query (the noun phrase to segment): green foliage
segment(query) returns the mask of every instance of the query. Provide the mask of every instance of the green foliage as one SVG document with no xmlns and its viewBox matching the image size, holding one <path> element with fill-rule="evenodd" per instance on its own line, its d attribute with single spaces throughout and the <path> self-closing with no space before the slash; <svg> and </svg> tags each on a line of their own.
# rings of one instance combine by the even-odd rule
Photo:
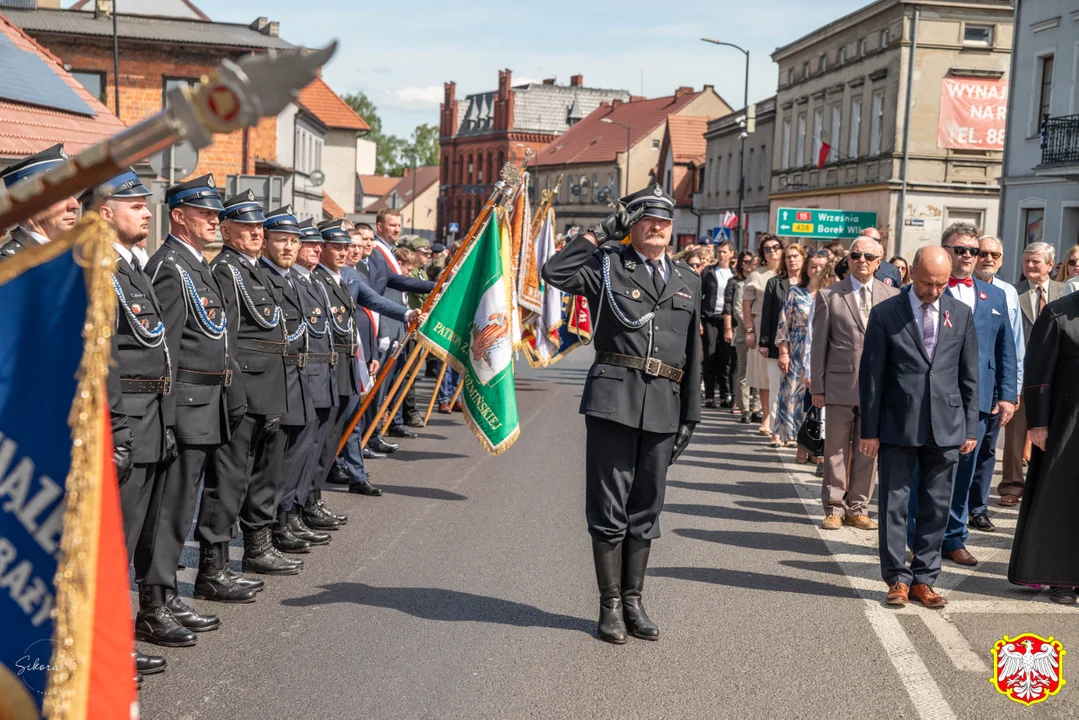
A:
<svg viewBox="0 0 1079 720">
<path fill-rule="evenodd" d="M 397 177 L 403 176 L 405 168 L 412 166 L 414 156 L 417 166 L 437 166 L 439 162 L 439 128 L 431 124 L 422 124 L 416 127 L 410 140 L 383 133 L 381 119 L 374 103 L 361 91 L 344 95 L 345 102 L 365 120 L 371 129 L 365 138 L 376 143 L 376 174 Z"/>
</svg>

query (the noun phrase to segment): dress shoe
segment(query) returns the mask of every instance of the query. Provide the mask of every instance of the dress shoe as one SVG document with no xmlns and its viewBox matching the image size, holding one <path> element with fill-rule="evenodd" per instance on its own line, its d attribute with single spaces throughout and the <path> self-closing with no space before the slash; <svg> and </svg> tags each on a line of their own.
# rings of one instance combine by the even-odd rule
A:
<svg viewBox="0 0 1079 720">
<path fill-rule="evenodd" d="M 825 474 L 825 469 L 823 463 L 817 465 L 813 475 L 823 478 Z"/>
<path fill-rule="evenodd" d="M 311 544 L 320 546 L 329 544 L 331 539 L 329 534 L 314 531 L 304 523 L 300 511 L 298 507 L 294 507 L 288 514 L 288 526 L 294 536 Z"/>
<path fill-rule="evenodd" d="M 359 494 L 372 497 L 380 497 L 383 493 L 381 489 L 372 485 L 368 482 L 362 482 L 349 485 L 349 494 Z"/>
<path fill-rule="evenodd" d="M 463 412 L 463 406 L 462 401 L 458 400 L 457 402 L 453 404 L 453 411 L 456 412 Z"/>
<path fill-rule="evenodd" d="M 272 528 L 271 538 L 273 546 L 282 553 L 299 554 L 305 554 L 311 552 L 311 543 L 296 536 L 290 527 L 288 513 L 279 507 L 276 521 Z"/>
<path fill-rule="evenodd" d="M 247 603 L 254 602 L 257 590 L 251 587 L 245 587 L 238 583 L 226 570 L 227 562 L 227 543 L 212 544 L 200 542 L 200 559 L 198 573 L 195 579 L 193 594 L 195 598 L 227 603 Z M 178 615 L 170 601 L 168 605 L 182 625 L 198 632 Z"/>
<path fill-rule="evenodd" d="M 350 481 L 348 472 L 339 464 L 335 462 L 331 467 L 331 469 L 327 478 L 327 482 L 331 484 L 347 485 Z"/>
<path fill-rule="evenodd" d="M 210 631 L 218 629 L 222 623 L 217 615 L 200 615 L 197 611 L 186 604 L 178 595 L 171 591 L 166 591 L 166 606 L 178 622 L 187 629 L 197 633 Z M 254 592 L 248 590 L 251 594 L 253 600 Z"/>
<path fill-rule="evenodd" d="M 440 414 L 452 414 L 453 410 L 452 406 L 448 403 L 440 403 L 437 409 Z"/>
<path fill-rule="evenodd" d="M 135 618 L 135 636 L 137 640 L 167 647 L 183 647 L 195 645 L 197 641 L 196 635 L 179 623 L 165 604 L 165 588 L 161 586 L 139 586 L 139 610 Z"/>
<path fill-rule="evenodd" d="M 763 421 L 763 413 L 759 411 L 751 413 L 751 422 L 759 423 Z"/>
<path fill-rule="evenodd" d="M 642 593 L 650 549 L 651 541 L 636 539 L 628 535 L 622 543 L 623 551 L 621 593 L 624 621 L 628 632 L 637 638 L 654 641 L 659 639 L 659 627 L 647 616 L 642 600 Z"/>
<path fill-rule="evenodd" d="M 961 547 L 954 550 L 943 553 L 944 557 L 962 566 L 972 567 L 978 565 L 978 561 L 965 547 Z"/>
<path fill-rule="evenodd" d="M 733 404 L 733 399 L 728 396 L 722 399 L 719 404 L 720 408 L 724 409 L 728 409 L 732 408 Z"/>
<path fill-rule="evenodd" d="M 909 593 L 910 597 L 918 601 L 927 608 L 934 609 L 938 609 L 943 607 L 947 604 L 947 600 L 942 596 L 934 591 L 930 585 L 923 583 L 916 583 L 911 586 Z"/>
<path fill-rule="evenodd" d="M 341 524 L 334 518 L 327 514 L 314 497 L 314 492 L 312 492 L 307 501 L 302 511 L 302 517 L 305 525 L 314 530 L 331 530 L 335 531 L 339 529 Z"/>
<path fill-rule="evenodd" d="M 226 562 L 225 567 L 225 571 L 232 579 L 235 584 L 241 588 L 254 590 L 257 594 L 265 589 L 265 582 L 260 579 L 247 577 L 231 569 L 230 564 Z"/>
<path fill-rule="evenodd" d="M 1075 605 L 1077 601 L 1077 596 L 1074 588 L 1068 587 L 1051 586 L 1049 589 L 1049 598 L 1054 602 L 1061 604 Z"/>
<path fill-rule="evenodd" d="M 717 407 L 716 403 L 714 399 L 707 399 L 705 402 L 705 408 L 708 408 L 713 409 Z"/>
<path fill-rule="evenodd" d="M 143 675 L 150 675 L 162 672 L 166 669 L 167 662 L 164 657 L 150 655 L 146 655 L 136 650 L 134 654 L 137 672 Z"/>
<path fill-rule="evenodd" d="M 424 427 L 423 416 L 419 414 L 405 415 L 405 425 L 409 427 L 421 428 Z"/>
<path fill-rule="evenodd" d="M 266 527 L 258 530 L 244 533 L 244 554 L 242 564 L 243 571 L 259 574 L 276 575 L 293 575 L 298 573 L 303 566 L 302 561 L 285 558 L 273 545 L 270 528 Z"/>
<path fill-rule="evenodd" d="M 389 443 L 381 439 L 371 440 L 367 446 L 376 452 L 387 454 L 387 455 L 395 453 L 399 448 L 399 444 Z"/>
<path fill-rule="evenodd" d="M 403 438 L 415 438 L 419 435 L 410 431 L 403 425 L 392 425 L 389 429 L 387 434 L 392 437 Z"/>
<path fill-rule="evenodd" d="M 821 523 L 821 528 L 828 530 L 836 530 L 840 529 L 843 523 L 842 518 L 838 515 L 834 514 L 830 514 L 824 518 Z"/>
<path fill-rule="evenodd" d="M 893 606 L 904 606 L 908 604 L 909 598 L 909 589 L 907 584 L 901 582 L 897 582 L 889 586 L 888 593 L 885 600 L 885 604 Z"/>
<path fill-rule="evenodd" d="M 600 639 L 615 644 L 625 644 L 628 640 L 621 599 L 621 579 L 623 552 L 621 543 L 609 543 L 593 538 L 592 542 L 594 563 L 600 595 L 600 615 L 598 625 L 598 632 Z"/>
<path fill-rule="evenodd" d="M 855 516 L 849 516 L 844 518 L 843 523 L 844 525 L 851 526 L 861 530 L 874 530 L 878 528 L 878 523 L 874 521 L 867 515 L 859 515 Z"/>
<path fill-rule="evenodd" d="M 1005 507 L 1013 507 L 1019 504 L 1020 500 L 1019 496 L 1009 494 L 1001 495 L 998 501 L 998 505 Z"/>
<path fill-rule="evenodd" d="M 328 508 L 322 498 L 321 490 L 316 490 L 315 495 L 316 505 L 321 513 L 325 516 L 336 521 L 341 525 L 346 525 L 348 522 L 348 518 L 346 515 L 335 513 Z M 369 479 L 374 476 L 369 470 L 367 474 Z"/>
<path fill-rule="evenodd" d="M 992 532 L 996 530 L 995 526 L 991 521 L 988 515 L 984 513 L 971 514 L 968 520 L 968 527 L 986 532 Z"/>
<path fill-rule="evenodd" d="M 362 453 L 365 460 L 385 459 L 388 455 L 384 453 L 377 452 L 373 450 L 369 447 L 364 447 Z"/>
<path fill-rule="evenodd" d="M 751 414 L 747 412 L 741 414 L 740 423 L 743 424 L 749 424 L 751 420 Z"/>
</svg>

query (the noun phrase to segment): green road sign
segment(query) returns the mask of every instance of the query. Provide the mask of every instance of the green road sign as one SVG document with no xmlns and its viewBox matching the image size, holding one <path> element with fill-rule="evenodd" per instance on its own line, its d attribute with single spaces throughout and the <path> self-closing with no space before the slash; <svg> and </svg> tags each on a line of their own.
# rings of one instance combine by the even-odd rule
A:
<svg viewBox="0 0 1079 720">
<path fill-rule="evenodd" d="M 789 208 L 779 208 L 777 214 L 777 235 L 818 239 L 850 239 L 858 237 L 863 229 L 877 226 L 877 213 L 869 212 Z"/>
</svg>

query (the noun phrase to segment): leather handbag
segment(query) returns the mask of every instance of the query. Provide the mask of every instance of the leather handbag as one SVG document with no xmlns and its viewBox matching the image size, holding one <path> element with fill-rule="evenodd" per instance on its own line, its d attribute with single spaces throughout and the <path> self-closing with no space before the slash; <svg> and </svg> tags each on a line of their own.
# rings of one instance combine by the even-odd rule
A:
<svg viewBox="0 0 1079 720">
<path fill-rule="evenodd" d="M 812 405 L 807 411 L 803 423 L 798 432 L 797 437 L 798 447 L 804 450 L 810 455 L 816 457 L 823 457 L 824 447 L 824 430 L 820 408 Z"/>
</svg>

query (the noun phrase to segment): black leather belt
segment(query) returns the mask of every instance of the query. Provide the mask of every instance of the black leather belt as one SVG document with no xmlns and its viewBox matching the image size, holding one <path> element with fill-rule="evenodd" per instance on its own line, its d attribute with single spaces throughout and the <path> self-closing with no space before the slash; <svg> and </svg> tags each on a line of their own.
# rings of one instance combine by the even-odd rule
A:
<svg viewBox="0 0 1079 720">
<path fill-rule="evenodd" d="M 278 355 L 285 355 L 289 348 L 288 343 L 282 342 L 275 342 L 252 339 L 238 339 L 237 346 L 241 349 L 253 351 L 262 353 Z"/>
<path fill-rule="evenodd" d="M 333 352 L 329 353 L 306 353 L 306 363 L 327 363 L 332 366 L 336 365 L 338 354 L 337 352 Z"/>
<path fill-rule="evenodd" d="M 338 349 L 338 354 L 347 355 L 351 357 L 357 355 L 357 345 L 354 343 L 343 344 L 335 342 L 334 344 Z"/>
<path fill-rule="evenodd" d="M 171 381 L 165 378 L 153 379 L 121 378 L 121 389 L 122 393 L 133 394 L 156 394 L 161 395 L 168 394 L 171 389 Z"/>
<path fill-rule="evenodd" d="M 665 364 L 656 358 L 647 359 L 639 357 L 603 352 L 597 352 L 595 361 L 600 364 L 604 364 L 641 370 L 647 375 L 667 378 L 676 382 L 680 382 L 684 374 L 683 370 Z"/>
<path fill-rule="evenodd" d="M 192 384 L 229 387 L 232 382 L 232 370 L 219 373 L 194 371 L 183 369 L 177 369 L 175 373 L 175 380 L 179 382 L 183 382 Z"/>
<path fill-rule="evenodd" d="M 306 363 L 308 359 L 306 353 L 294 354 L 296 355 L 288 354 L 283 356 L 285 366 L 294 366 L 303 367 Z"/>
</svg>

